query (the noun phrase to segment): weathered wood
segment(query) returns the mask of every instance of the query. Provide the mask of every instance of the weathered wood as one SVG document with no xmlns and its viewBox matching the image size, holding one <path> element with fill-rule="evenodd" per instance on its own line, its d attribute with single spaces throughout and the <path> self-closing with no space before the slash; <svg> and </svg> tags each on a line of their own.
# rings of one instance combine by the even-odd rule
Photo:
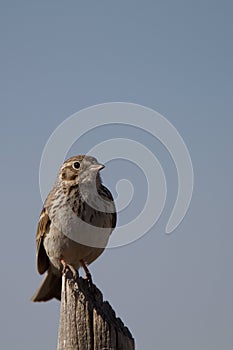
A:
<svg viewBox="0 0 233 350">
<path fill-rule="evenodd" d="M 120 319 L 116 317 L 115 312 L 107 301 L 103 301 L 103 296 L 100 290 L 94 285 L 89 283 L 87 280 L 80 277 L 74 280 L 69 270 L 62 278 L 62 291 L 60 315 L 60 321 L 58 339 L 58 350 L 135 350 L 134 341 L 130 332 Z"/>
</svg>

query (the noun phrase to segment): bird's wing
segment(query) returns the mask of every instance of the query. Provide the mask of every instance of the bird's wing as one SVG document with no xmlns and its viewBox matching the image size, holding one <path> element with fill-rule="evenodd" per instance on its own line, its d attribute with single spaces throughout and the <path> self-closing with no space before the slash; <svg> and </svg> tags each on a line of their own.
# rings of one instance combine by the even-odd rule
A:
<svg viewBox="0 0 233 350">
<path fill-rule="evenodd" d="M 108 189 L 108 188 L 103 185 L 101 185 L 101 195 L 106 199 L 112 202 L 114 208 L 114 212 L 112 213 L 111 214 L 112 221 L 111 226 L 113 230 L 116 226 L 117 218 L 117 214 L 114 201 L 113 197 L 111 193 Z"/>
<path fill-rule="evenodd" d="M 49 259 L 45 250 L 43 242 L 45 236 L 49 231 L 51 221 L 48 215 L 46 208 L 43 208 L 40 217 L 37 230 L 36 239 L 36 243 L 37 263 L 37 268 L 39 273 L 42 274 L 47 270 L 48 270 L 50 264 Z"/>
</svg>

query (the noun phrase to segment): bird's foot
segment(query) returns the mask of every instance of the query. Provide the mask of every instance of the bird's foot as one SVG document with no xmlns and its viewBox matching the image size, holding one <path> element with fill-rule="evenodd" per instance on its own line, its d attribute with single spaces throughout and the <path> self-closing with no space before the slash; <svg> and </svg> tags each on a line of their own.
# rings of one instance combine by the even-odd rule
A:
<svg viewBox="0 0 233 350">
<path fill-rule="evenodd" d="M 64 259 L 61 259 L 61 263 L 63 267 L 62 272 L 62 274 L 64 274 L 68 271 L 66 270 L 70 270 L 72 274 L 74 279 L 77 279 L 79 277 L 78 272 L 72 265 L 66 263 Z"/>
<path fill-rule="evenodd" d="M 84 261 L 85 260 L 80 260 L 80 262 L 85 272 L 87 280 L 88 280 L 90 284 L 93 284 L 92 279 L 91 273 L 90 272 Z"/>
<path fill-rule="evenodd" d="M 71 265 L 69 264 L 67 265 L 70 270 L 72 273 L 73 277 L 75 280 L 78 279 L 79 276 L 78 271 Z"/>
<path fill-rule="evenodd" d="M 62 274 L 65 274 L 67 269 L 67 265 L 64 259 L 62 259 L 60 260 L 63 267 L 62 270 Z"/>
</svg>

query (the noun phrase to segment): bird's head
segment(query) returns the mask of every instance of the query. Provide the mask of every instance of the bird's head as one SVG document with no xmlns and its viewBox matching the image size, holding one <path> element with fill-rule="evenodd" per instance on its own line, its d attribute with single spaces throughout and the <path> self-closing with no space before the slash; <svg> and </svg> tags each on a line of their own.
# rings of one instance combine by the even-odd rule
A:
<svg viewBox="0 0 233 350">
<path fill-rule="evenodd" d="M 91 156 L 79 155 L 70 158 L 64 162 L 59 172 L 59 180 L 63 183 L 69 186 L 74 186 L 81 183 L 95 183 L 99 178 L 100 180 L 99 171 L 104 168 L 103 164 L 98 163 L 97 159 Z"/>
</svg>

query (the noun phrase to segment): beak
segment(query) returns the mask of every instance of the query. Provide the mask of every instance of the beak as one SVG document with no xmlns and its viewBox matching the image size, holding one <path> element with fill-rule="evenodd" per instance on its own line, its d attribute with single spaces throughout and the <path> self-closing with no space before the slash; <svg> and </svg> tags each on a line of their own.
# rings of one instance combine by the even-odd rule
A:
<svg viewBox="0 0 233 350">
<path fill-rule="evenodd" d="M 103 169 L 104 168 L 106 167 L 102 164 L 98 163 L 94 164 L 92 164 L 90 168 L 91 171 L 96 171 L 97 172 Z"/>
</svg>

